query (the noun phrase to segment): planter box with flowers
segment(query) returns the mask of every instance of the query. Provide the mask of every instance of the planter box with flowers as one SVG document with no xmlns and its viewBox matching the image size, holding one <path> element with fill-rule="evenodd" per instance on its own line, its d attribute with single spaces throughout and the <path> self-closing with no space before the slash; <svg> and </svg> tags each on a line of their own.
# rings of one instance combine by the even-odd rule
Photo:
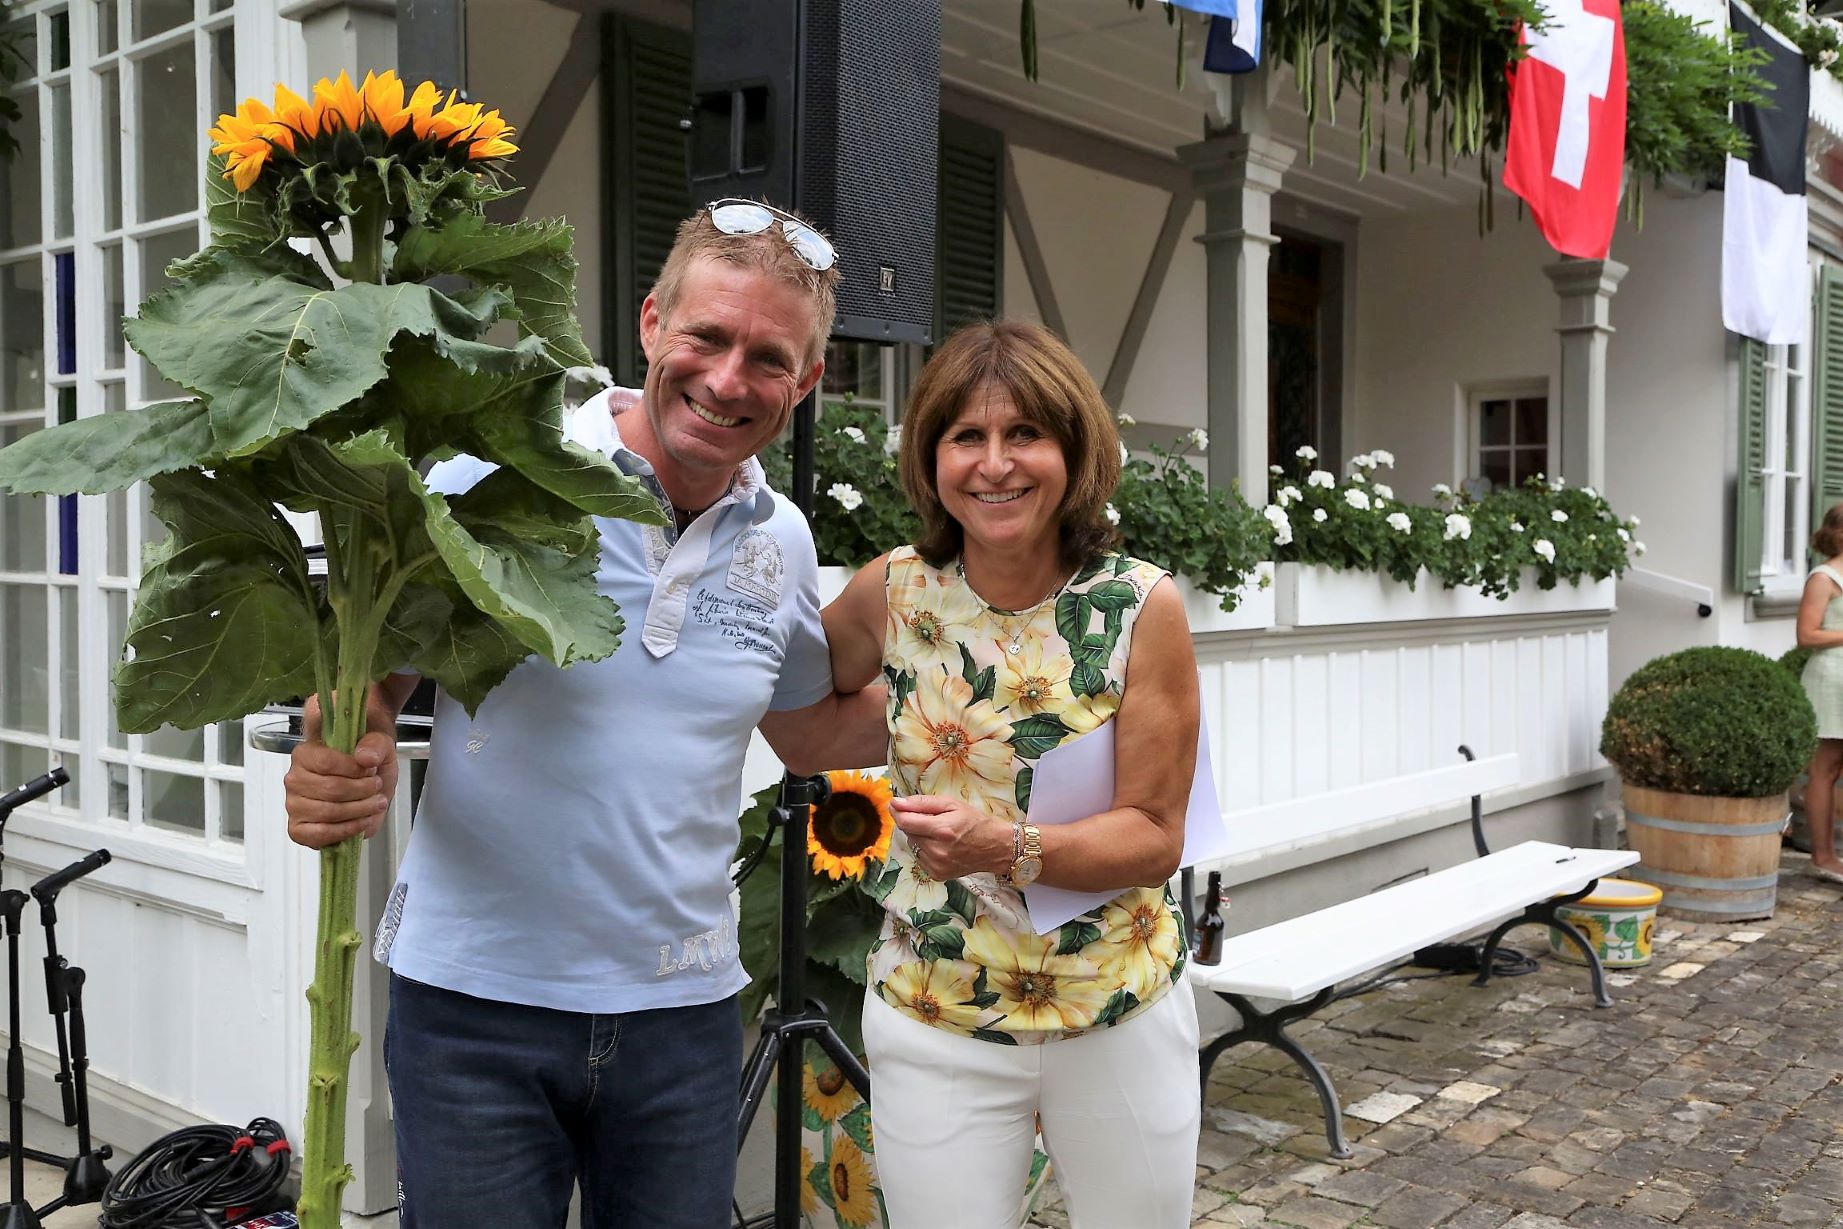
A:
<svg viewBox="0 0 1843 1229">
<path fill-rule="evenodd" d="M 1644 547 L 1630 535 L 1638 520 L 1619 520 L 1596 491 L 1540 479 L 1475 500 L 1436 485 L 1433 505 L 1404 505 L 1376 472 L 1393 464 L 1393 456 L 1382 450 L 1351 459 L 1352 474 L 1341 482 L 1330 472 L 1311 468 L 1317 454 L 1310 447 L 1299 449 L 1300 470 L 1292 482 L 1277 466 L 1275 502 L 1263 511 L 1273 530 L 1279 564 L 1276 587 L 1276 624 L 1300 627 L 1612 610 L 1616 577 Z"/>
</svg>

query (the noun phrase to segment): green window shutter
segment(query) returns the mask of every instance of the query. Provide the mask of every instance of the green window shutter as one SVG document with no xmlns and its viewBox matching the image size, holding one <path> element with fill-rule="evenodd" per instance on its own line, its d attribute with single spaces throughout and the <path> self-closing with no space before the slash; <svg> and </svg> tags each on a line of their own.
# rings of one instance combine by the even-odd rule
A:
<svg viewBox="0 0 1843 1229">
<path fill-rule="evenodd" d="M 643 381 L 647 365 L 639 343 L 640 307 L 673 243 L 678 225 L 691 211 L 684 133 L 680 124 L 691 112 L 691 36 L 686 32 L 611 15 L 605 22 L 603 71 L 604 127 L 610 142 L 603 198 L 610 213 L 605 226 L 605 318 L 608 334 L 602 351 L 619 383 L 637 388 Z"/>
<path fill-rule="evenodd" d="M 1814 532 L 1830 507 L 1843 502 L 1843 269 L 1826 264 L 1820 268 L 1815 336 L 1812 442 L 1810 485 L 1812 500 L 1810 525 Z"/>
<path fill-rule="evenodd" d="M 1766 444 L 1766 345 L 1749 337 L 1740 340 L 1740 425 L 1739 471 L 1737 475 L 1734 552 L 1734 583 L 1737 590 L 1745 594 L 1758 591 L 1762 584 L 1762 541 L 1765 514 L 1764 469 Z"/>
<path fill-rule="evenodd" d="M 1004 145 L 1001 133 L 955 116 L 942 115 L 940 134 L 937 293 L 937 342 L 967 321 L 998 317 L 1003 309 L 1004 227 Z"/>
</svg>

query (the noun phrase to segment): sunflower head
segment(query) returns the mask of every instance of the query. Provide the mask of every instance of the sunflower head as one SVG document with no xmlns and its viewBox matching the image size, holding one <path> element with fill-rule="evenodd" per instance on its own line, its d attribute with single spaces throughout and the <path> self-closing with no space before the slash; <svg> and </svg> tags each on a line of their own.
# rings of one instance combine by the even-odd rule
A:
<svg viewBox="0 0 1843 1229">
<path fill-rule="evenodd" d="M 890 806 L 893 793 L 886 779 L 852 771 L 835 771 L 827 774 L 832 789 L 829 798 L 812 809 L 807 845 L 815 873 L 825 873 L 835 880 L 843 878 L 863 879 L 868 863 L 886 860 L 894 827 Z"/>
</svg>

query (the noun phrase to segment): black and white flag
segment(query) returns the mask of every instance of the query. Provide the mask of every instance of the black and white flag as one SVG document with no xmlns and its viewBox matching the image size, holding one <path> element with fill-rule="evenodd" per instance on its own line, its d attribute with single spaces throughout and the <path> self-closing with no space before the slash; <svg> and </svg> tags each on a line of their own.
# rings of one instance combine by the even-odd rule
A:
<svg viewBox="0 0 1843 1229">
<path fill-rule="evenodd" d="M 1730 330 L 1772 345 L 1805 342 L 1810 310 L 1810 282 L 1807 266 L 1808 222 L 1805 171 L 1809 100 L 1809 68 L 1802 54 L 1779 33 L 1762 25 L 1739 3 L 1729 3 L 1732 27 L 1746 45 L 1766 51 L 1768 59 L 1757 71 L 1773 91 L 1764 103 L 1734 107 L 1735 125 L 1748 137 L 1752 151 L 1747 159 L 1728 158 L 1723 219 L 1722 298 L 1723 324 Z"/>
</svg>

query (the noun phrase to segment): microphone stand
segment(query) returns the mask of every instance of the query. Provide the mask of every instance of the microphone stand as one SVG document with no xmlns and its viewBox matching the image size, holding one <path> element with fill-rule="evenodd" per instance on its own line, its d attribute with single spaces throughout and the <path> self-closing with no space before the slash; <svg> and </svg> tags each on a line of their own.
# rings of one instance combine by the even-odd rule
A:
<svg viewBox="0 0 1843 1229">
<path fill-rule="evenodd" d="M 38 903 L 47 943 L 45 962 L 47 994 L 56 1029 L 61 1066 L 57 1077 L 64 1099 L 65 1125 L 77 1128 L 78 1152 L 67 1161 L 63 1194 L 37 1211 L 42 1216 L 64 1207 L 99 1202 L 112 1177 L 105 1162 L 113 1155 L 110 1145 L 93 1151 L 86 1074 L 89 1065 L 82 999 L 86 970 L 71 965 L 56 951 L 56 898 L 65 886 L 111 861 L 109 850 L 101 849 L 39 881 L 29 892 Z M 67 1038 L 65 1015 L 69 1017 Z"/>
<path fill-rule="evenodd" d="M 832 1027 L 823 1004 L 805 995 L 807 877 L 807 835 L 811 807 L 830 796 L 830 783 L 824 778 L 787 775 L 783 779 L 781 804 L 771 811 L 763 845 L 772 840 L 776 827 L 782 832 L 779 968 L 776 1006 L 763 1014 L 760 1036 L 744 1070 L 738 1120 L 738 1144 L 745 1140 L 771 1074 L 776 1076 L 777 1096 L 775 1127 L 775 1210 L 771 1221 L 748 1221 L 749 1226 L 772 1225 L 773 1229 L 798 1229 L 800 1213 L 801 1084 L 805 1042 L 818 1043 L 863 1098 L 869 1100 L 869 1074 Z"/>
</svg>

